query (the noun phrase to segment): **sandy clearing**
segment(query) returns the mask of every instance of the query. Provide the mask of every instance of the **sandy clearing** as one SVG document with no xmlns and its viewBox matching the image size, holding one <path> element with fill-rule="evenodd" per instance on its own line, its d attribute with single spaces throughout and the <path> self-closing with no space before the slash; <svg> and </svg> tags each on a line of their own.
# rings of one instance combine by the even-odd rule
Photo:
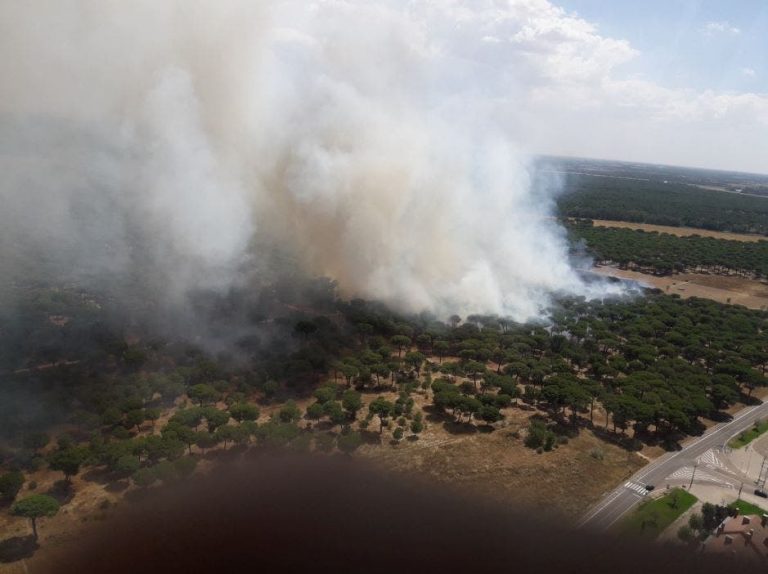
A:
<svg viewBox="0 0 768 574">
<path fill-rule="evenodd" d="M 756 234 L 744 234 L 725 232 L 712 231 L 701 229 L 686 227 L 679 227 L 649 224 L 627 222 L 610 220 L 593 220 L 594 225 L 598 227 L 624 228 L 629 229 L 642 230 L 652 232 L 665 233 L 681 237 L 696 235 L 720 239 L 750 242 L 757 242 L 763 240 L 768 240 L 768 237 Z"/>
<path fill-rule="evenodd" d="M 753 309 L 768 309 L 768 283 L 760 281 L 733 276 L 726 276 L 688 273 L 665 276 L 659 276 L 608 266 L 597 266 L 592 270 L 598 274 L 633 280 L 648 286 L 660 289 L 669 294 L 677 294 L 684 298 L 693 297 L 707 298 L 725 304 L 738 304 Z"/>
</svg>

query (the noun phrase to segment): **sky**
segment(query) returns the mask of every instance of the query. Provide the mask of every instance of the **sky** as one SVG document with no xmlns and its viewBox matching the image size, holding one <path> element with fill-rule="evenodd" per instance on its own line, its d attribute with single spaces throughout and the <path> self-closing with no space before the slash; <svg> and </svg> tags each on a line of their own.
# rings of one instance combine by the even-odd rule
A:
<svg viewBox="0 0 768 574">
<path fill-rule="evenodd" d="M 277 6 L 287 14 L 285 21 L 296 24 L 341 12 L 360 19 L 365 11 L 378 11 L 381 21 L 372 33 L 358 33 L 359 47 L 344 54 L 349 68 L 359 76 L 367 66 L 374 77 L 402 65 L 401 56 L 414 63 L 406 81 L 422 76 L 422 83 L 406 85 L 441 115 L 455 115 L 459 123 L 472 123 L 471 113 L 493 118 L 494 127 L 525 152 L 768 173 L 768 0 L 380 0 L 274 0 L 246 5 Z M 0 114 L 59 113 L 40 100 L 55 92 L 57 105 L 69 114 L 84 98 L 66 67 L 41 59 L 39 52 L 55 47 L 38 24 L 28 33 L 11 18 L 0 21 L 0 59 L 0 78 L 13 78 L 0 84 Z M 51 30 L 91 26 L 94 31 L 104 29 L 104 21 L 84 21 L 89 12 L 73 8 L 61 22 L 51 22 Z M 80 57 L 86 70 L 94 70 L 106 64 L 102 48 L 88 49 Z M 223 5 L 242 15 L 242 29 L 258 36 L 260 21 L 251 22 L 236 0 L 222 0 Z M 48 4 L 43 0 L 14 0 L 6 3 L 10 10 Z M 240 65 L 244 85 L 253 74 L 235 56 L 228 58 L 228 66 Z M 385 53 L 386 39 L 395 34 L 399 39 L 399 52 Z M 285 50 L 292 41 L 300 44 L 301 36 L 287 34 L 293 25 L 283 26 Z M 144 41 L 154 24 L 147 21 L 132 39 Z M 323 36 L 322 45 L 330 47 L 339 41 L 340 31 Z M 126 80 L 129 94 L 152 78 Z M 18 80 L 21 74 L 34 74 L 34 84 L 30 89 Z M 86 97 L 97 99 L 101 88 L 86 91 Z M 81 6 L 85 0 L 67 0 L 67 6 Z M 375 66 L 362 57 L 374 51 Z M 15 49 L 19 43 L 29 46 L 22 53 Z M 377 41 L 382 50 L 369 49 Z M 175 18 L 190 10 L 178 9 Z M 367 30 L 362 23 L 351 28 Z M 384 32 L 386 22 L 394 31 Z"/>
<path fill-rule="evenodd" d="M 764 0 L 647 0 L 638 3 L 622 0 L 502 0 L 494 3 L 497 11 L 496 27 L 485 40 L 503 47 L 510 61 L 527 60 L 535 71 L 532 77 L 522 79 L 527 85 L 515 98 L 520 112 L 518 126 L 528 145 L 537 152 L 766 173 L 768 169 L 768 2 Z"/>
<path fill-rule="evenodd" d="M 662 83 L 668 87 L 706 89 L 740 92 L 768 92 L 768 3 L 764 0 L 646 0 L 642 2 L 595 0 L 559 0 L 559 5 L 594 23 L 600 33 L 626 39 L 641 53 L 626 68 L 626 73 L 634 73 Z"/>
</svg>

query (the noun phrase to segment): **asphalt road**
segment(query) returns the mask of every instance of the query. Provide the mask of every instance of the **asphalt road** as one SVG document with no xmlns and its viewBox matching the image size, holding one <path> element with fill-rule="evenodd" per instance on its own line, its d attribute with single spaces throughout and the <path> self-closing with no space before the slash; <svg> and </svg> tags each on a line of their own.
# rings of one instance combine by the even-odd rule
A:
<svg viewBox="0 0 768 574">
<path fill-rule="evenodd" d="M 605 531 L 644 498 L 644 485 L 653 485 L 658 488 L 664 488 L 666 479 L 676 471 L 686 466 L 691 467 L 695 465 L 698 458 L 710 449 L 723 446 L 733 436 L 749 428 L 755 420 L 768 417 L 768 402 L 744 409 L 737 413 L 731 421 L 719 424 L 711 428 L 703 435 L 684 447 L 679 451 L 667 453 L 640 470 L 628 480 L 605 496 L 582 520 L 579 527 Z"/>
</svg>

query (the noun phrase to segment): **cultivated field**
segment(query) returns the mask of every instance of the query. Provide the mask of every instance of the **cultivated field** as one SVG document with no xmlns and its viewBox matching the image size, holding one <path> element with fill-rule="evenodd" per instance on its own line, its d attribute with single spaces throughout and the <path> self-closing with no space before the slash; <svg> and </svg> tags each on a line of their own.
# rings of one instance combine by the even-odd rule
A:
<svg viewBox="0 0 768 574">
<path fill-rule="evenodd" d="M 654 288 L 658 288 L 671 295 L 676 294 L 684 298 L 693 297 L 705 298 L 726 304 L 739 304 L 751 309 L 763 309 L 768 308 L 768 284 L 760 281 L 733 276 L 714 275 L 690 273 L 659 276 L 607 266 L 599 266 L 594 268 L 595 272 L 603 275 L 633 280 Z"/>
<path fill-rule="evenodd" d="M 681 227 L 619 221 L 609 220 L 593 220 L 593 224 L 598 227 L 603 227 L 622 228 L 640 230 L 651 232 L 665 233 L 681 237 L 697 235 L 702 237 L 706 237 L 736 241 L 752 242 L 756 242 L 767 239 L 765 236 L 757 234 L 746 234 L 712 231 L 688 227 Z"/>
</svg>

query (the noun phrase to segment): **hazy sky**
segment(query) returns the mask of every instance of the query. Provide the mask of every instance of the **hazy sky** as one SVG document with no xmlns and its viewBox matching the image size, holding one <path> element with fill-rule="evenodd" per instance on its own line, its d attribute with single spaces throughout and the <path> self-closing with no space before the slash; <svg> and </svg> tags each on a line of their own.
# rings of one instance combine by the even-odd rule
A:
<svg viewBox="0 0 768 574">
<path fill-rule="evenodd" d="M 627 39 L 641 54 L 626 66 L 627 70 L 672 87 L 767 93 L 768 88 L 768 3 L 764 0 L 647 0 L 640 2 L 594 0 L 560 0 L 558 4 L 598 25 L 600 33 Z"/>
<path fill-rule="evenodd" d="M 499 12 L 515 15 L 485 40 L 524 55 L 534 62 L 538 75 L 535 85 L 531 84 L 519 104 L 531 112 L 527 120 L 541 123 L 524 126 L 528 141 L 536 151 L 761 172 L 768 172 L 768 2 L 764 0 L 646 0 L 639 2 L 612 0 L 514 0 L 496 3 Z"/>
</svg>

